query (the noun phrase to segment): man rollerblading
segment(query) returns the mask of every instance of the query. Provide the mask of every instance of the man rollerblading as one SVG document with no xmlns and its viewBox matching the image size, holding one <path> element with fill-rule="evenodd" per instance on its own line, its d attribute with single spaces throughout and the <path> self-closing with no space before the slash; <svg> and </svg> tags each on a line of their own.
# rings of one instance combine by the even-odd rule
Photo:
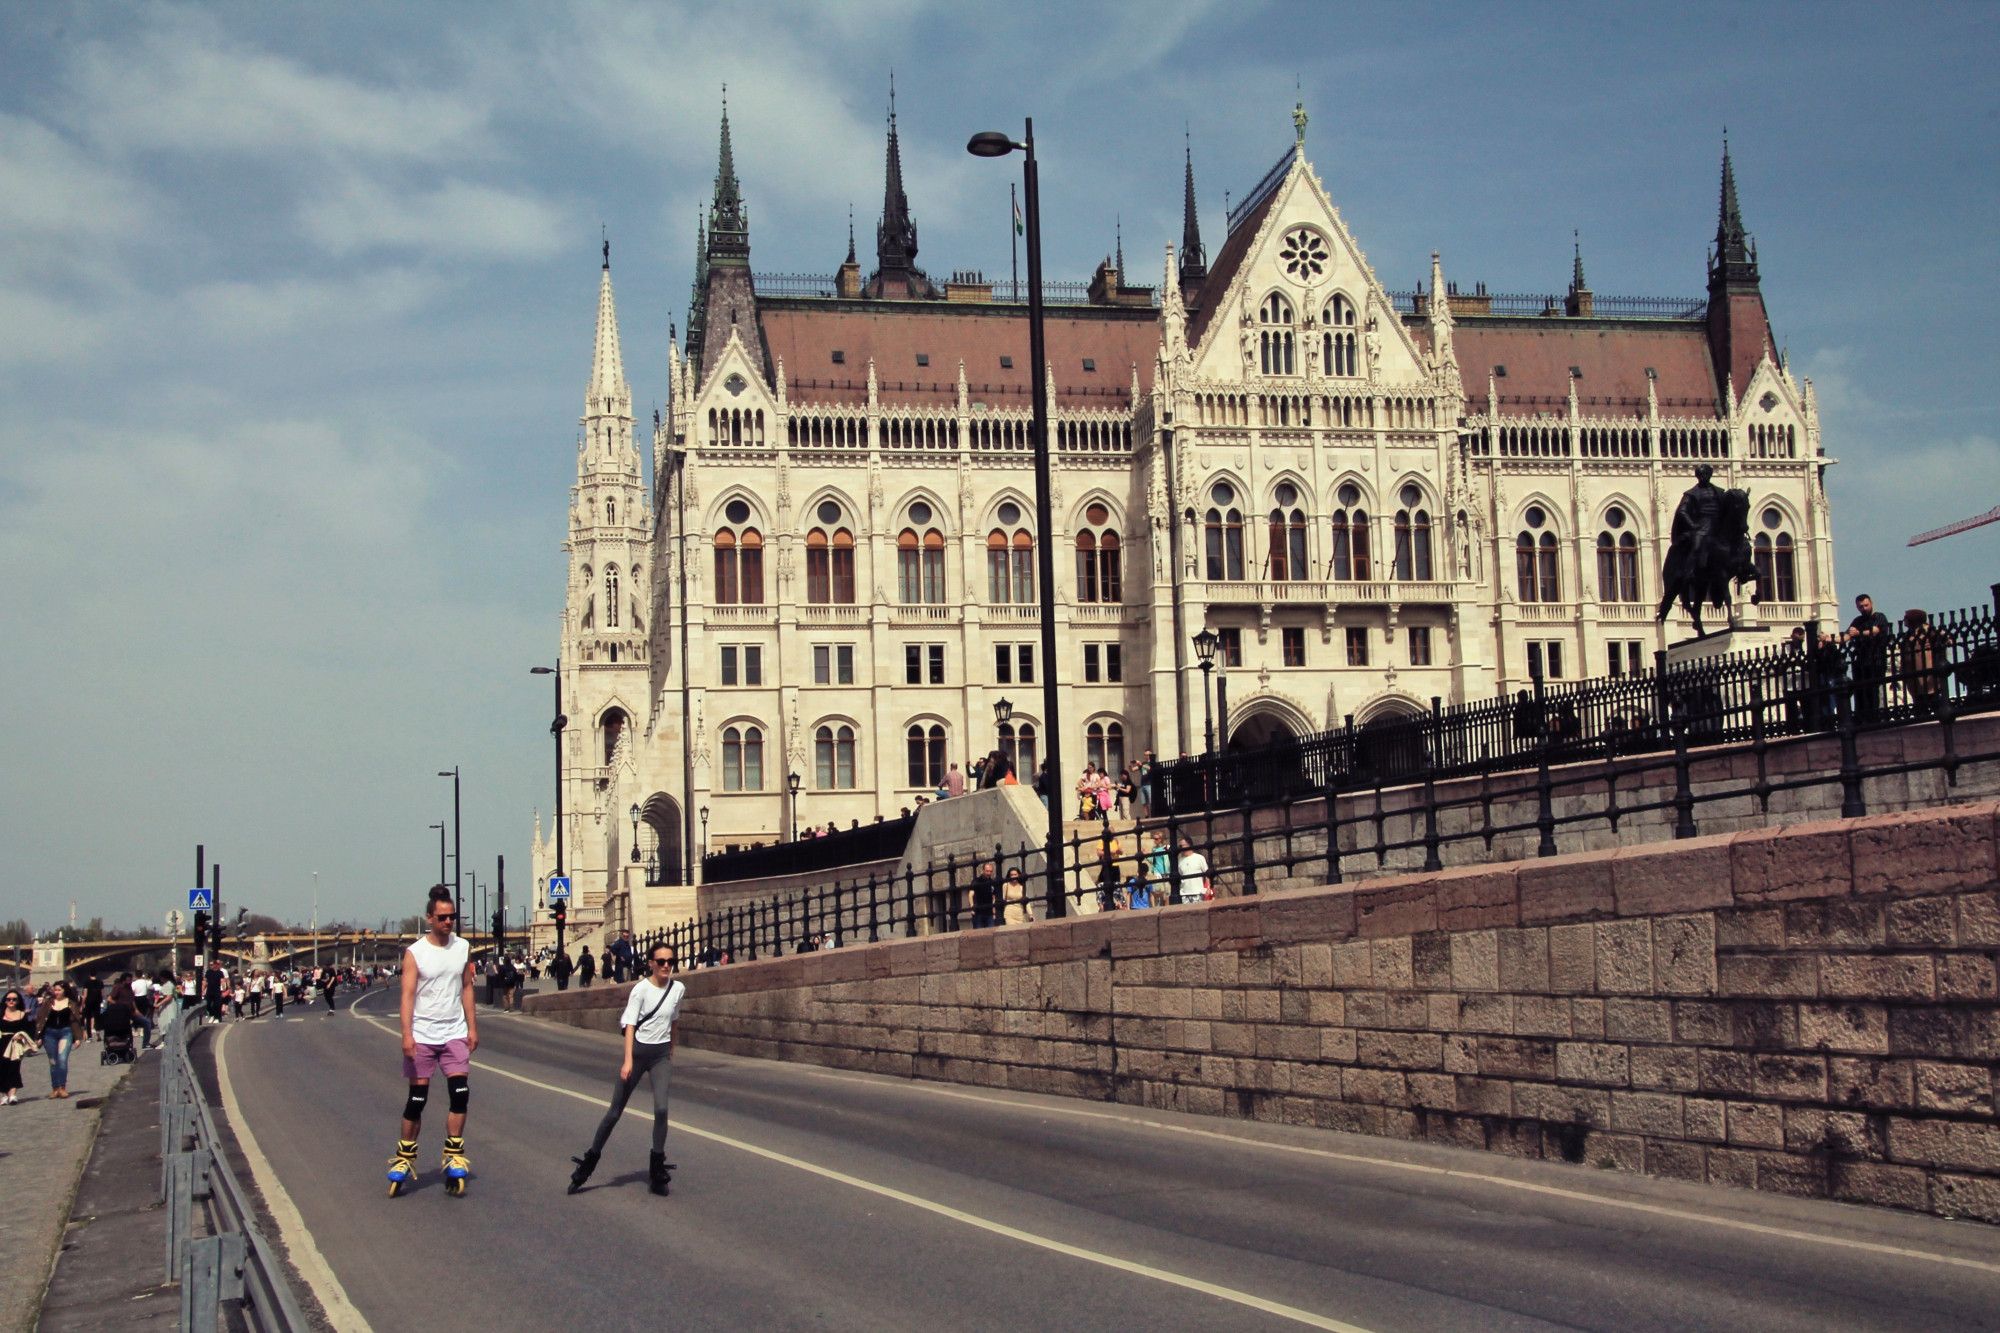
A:
<svg viewBox="0 0 2000 1333">
<path fill-rule="evenodd" d="M 388 1166 L 389 1194 L 394 1197 L 415 1180 L 418 1139 L 432 1079 L 442 1071 L 450 1094 L 442 1165 L 447 1193 L 462 1196 L 471 1172 L 463 1138 L 469 1092 L 470 1055 L 477 1047 L 473 969 L 467 941 L 455 934 L 456 910 L 449 888 L 438 888 L 431 891 L 426 916 L 428 931 L 406 949 L 403 962 L 400 1009 L 404 1075 L 409 1085 L 396 1151 Z"/>
<path fill-rule="evenodd" d="M 668 1195 L 673 1164 L 666 1162 L 664 1149 L 668 1128 L 668 1096 L 673 1023 L 685 994 L 685 985 L 671 976 L 676 956 L 671 946 L 660 942 L 648 951 L 647 968 L 650 975 L 634 983 L 620 1022 L 623 1035 L 623 1056 L 609 1109 L 598 1126 L 588 1150 L 575 1161 L 568 1192 L 573 1194 L 582 1189 L 594 1170 L 612 1130 L 623 1115 L 629 1097 L 643 1075 L 649 1080 L 655 1108 L 648 1176 L 651 1193 Z"/>
</svg>

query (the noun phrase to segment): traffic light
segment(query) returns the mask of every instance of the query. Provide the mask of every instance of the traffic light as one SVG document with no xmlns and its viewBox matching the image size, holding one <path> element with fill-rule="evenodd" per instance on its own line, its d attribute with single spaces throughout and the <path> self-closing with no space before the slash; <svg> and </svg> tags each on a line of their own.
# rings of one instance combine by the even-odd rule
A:
<svg viewBox="0 0 2000 1333">
<path fill-rule="evenodd" d="M 192 938 L 197 951 L 202 951 L 206 949 L 209 918 L 208 912 L 196 910 L 193 914 Z"/>
<path fill-rule="evenodd" d="M 566 925 L 567 913 L 567 900 L 559 900 L 551 907 L 553 919 L 558 926 Z"/>
</svg>

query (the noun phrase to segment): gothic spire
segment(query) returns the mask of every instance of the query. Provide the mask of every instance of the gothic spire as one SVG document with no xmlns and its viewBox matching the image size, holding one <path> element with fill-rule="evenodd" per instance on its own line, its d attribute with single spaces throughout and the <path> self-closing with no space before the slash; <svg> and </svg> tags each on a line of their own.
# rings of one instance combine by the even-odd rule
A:
<svg viewBox="0 0 2000 1333">
<path fill-rule="evenodd" d="M 1122 215 L 1115 215 L 1115 267 L 1120 276 L 1121 283 L 1125 280 L 1126 273 L 1122 250 Z"/>
<path fill-rule="evenodd" d="M 1571 295 L 1587 289 L 1583 263 L 1580 252 L 1580 231 L 1573 231 L 1573 272 L 1571 286 Z"/>
<path fill-rule="evenodd" d="M 747 257 L 749 249 L 747 211 L 744 205 L 734 164 L 725 84 L 720 127 L 718 165 L 709 217 L 707 252 L 709 257 Z"/>
<path fill-rule="evenodd" d="M 890 79 L 888 122 L 886 149 L 884 205 L 878 230 L 878 265 L 881 270 L 904 269 L 912 266 L 918 248 L 916 227 L 909 214 L 909 208 L 903 182 L 892 73 Z"/>
<path fill-rule="evenodd" d="M 620 408 L 630 397 L 624 374 L 608 255 L 608 238 L 604 243 L 592 370 L 586 405 L 586 416 L 607 415 L 629 415 L 629 407 Z"/>
<path fill-rule="evenodd" d="M 1743 222 L 1727 137 L 1725 129 L 1723 150 L 1717 232 L 1715 236 L 1711 275 L 1738 282 L 1756 282 L 1758 277 L 1755 245 Z"/>
<path fill-rule="evenodd" d="M 1185 165 L 1183 233 L 1180 252 L 1180 279 L 1183 285 L 1206 277 L 1205 251 L 1201 243 L 1191 153 L 1191 137 L 1185 144 Z"/>
<path fill-rule="evenodd" d="M 850 265 L 858 263 L 856 252 L 852 204 L 850 203 L 848 211 L 848 243 L 845 263 Z"/>
</svg>

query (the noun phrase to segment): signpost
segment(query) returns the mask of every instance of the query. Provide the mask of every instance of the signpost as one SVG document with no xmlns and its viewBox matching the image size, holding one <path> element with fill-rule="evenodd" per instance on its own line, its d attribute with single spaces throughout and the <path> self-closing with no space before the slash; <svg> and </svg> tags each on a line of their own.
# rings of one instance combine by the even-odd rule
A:
<svg viewBox="0 0 2000 1333">
<path fill-rule="evenodd" d="M 571 879 L 566 876 L 553 876 L 548 878 L 546 896 L 550 902 L 570 900 L 571 896 Z"/>
</svg>

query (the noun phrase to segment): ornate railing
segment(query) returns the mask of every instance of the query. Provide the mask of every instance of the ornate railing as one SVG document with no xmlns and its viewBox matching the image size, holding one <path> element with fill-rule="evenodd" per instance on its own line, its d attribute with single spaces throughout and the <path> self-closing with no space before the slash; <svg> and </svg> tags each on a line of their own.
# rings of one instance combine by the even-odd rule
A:
<svg viewBox="0 0 2000 1333">
<path fill-rule="evenodd" d="M 1708 304 L 1704 298 L 1621 296 L 1592 296 L 1592 318 L 1652 319 L 1686 321 L 1704 318 Z M 1477 313 L 1499 316 L 1559 316 L 1565 314 L 1567 297 L 1558 294 L 1461 292 L 1447 294 L 1458 303 L 1454 313 L 1465 314 L 1467 305 L 1479 307 Z M 1419 297 L 1428 302 L 1429 294 L 1421 289 L 1388 292 L 1394 310 L 1403 315 L 1417 315 Z"/>
<path fill-rule="evenodd" d="M 901 856 L 916 822 L 914 815 L 793 841 L 703 856 L 703 884 L 714 884 L 760 879 L 808 871 L 875 862 Z"/>
</svg>

